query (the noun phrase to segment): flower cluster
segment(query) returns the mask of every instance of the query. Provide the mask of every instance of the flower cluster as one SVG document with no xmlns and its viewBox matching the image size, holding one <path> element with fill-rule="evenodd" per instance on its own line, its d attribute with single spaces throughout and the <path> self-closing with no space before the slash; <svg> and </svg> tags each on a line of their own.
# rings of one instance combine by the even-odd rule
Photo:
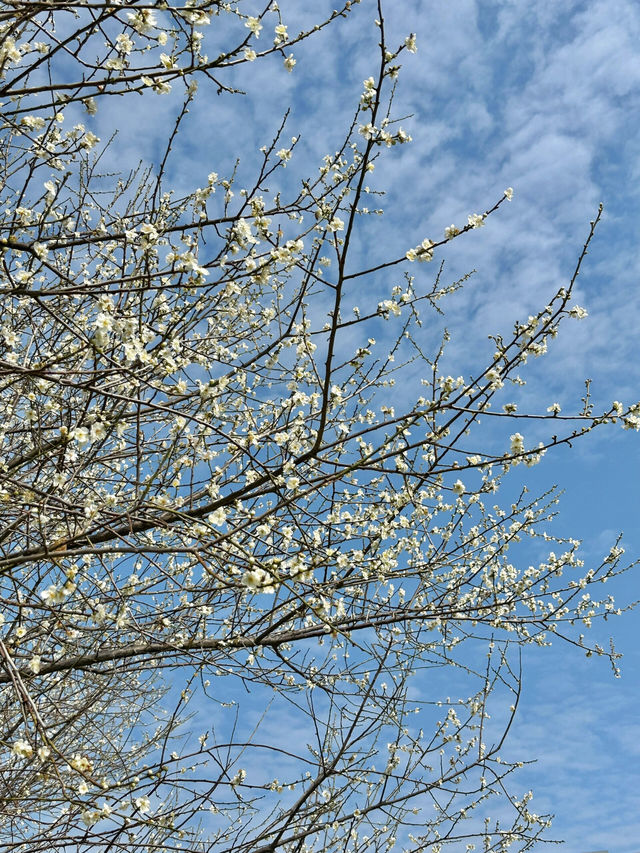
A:
<svg viewBox="0 0 640 853">
<path fill-rule="evenodd" d="M 427 238 L 425 238 L 420 245 L 407 251 L 406 256 L 407 260 L 414 261 L 428 262 L 433 260 L 433 248 L 435 244 Z"/>
</svg>

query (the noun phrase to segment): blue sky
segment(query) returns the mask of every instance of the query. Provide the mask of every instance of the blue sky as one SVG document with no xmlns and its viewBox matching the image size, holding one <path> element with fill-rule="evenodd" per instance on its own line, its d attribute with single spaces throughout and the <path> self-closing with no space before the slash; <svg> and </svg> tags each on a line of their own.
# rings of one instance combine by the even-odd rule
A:
<svg viewBox="0 0 640 853">
<path fill-rule="evenodd" d="M 640 359 L 636 356 L 640 318 L 638 237 L 640 177 L 640 6 L 632 0 L 557 0 L 527 4 L 513 0 L 456 0 L 450 3 L 389 0 L 385 10 L 390 43 L 401 42 L 410 31 L 417 32 L 418 54 L 404 56 L 394 113 L 414 116 L 401 122 L 414 141 L 383 156 L 371 185 L 386 189 L 385 215 L 359 230 L 358 255 L 371 260 L 408 248 L 491 206 L 510 185 L 515 197 L 481 228 L 454 242 L 444 255 L 451 280 L 473 268 L 477 271 L 467 289 L 449 298 L 444 321 L 453 334 L 447 357 L 450 373 L 467 373 L 490 348 L 488 333 L 508 334 L 513 324 L 540 309 L 570 275 L 600 201 L 605 204 L 604 216 L 579 279 L 576 300 L 590 312 L 586 322 L 567 324 L 547 356 L 532 364 L 521 400 L 524 409 L 543 409 L 556 399 L 567 411 L 579 408 L 586 376 L 592 379 L 595 405 L 640 400 Z M 614 679 L 607 664 L 562 646 L 525 656 L 524 698 L 507 753 L 538 760 L 522 773 L 522 787 L 535 790 L 534 810 L 556 812 L 552 837 L 564 839 L 566 853 L 607 849 L 612 853 L 640 851 L 640 654 L 637 647 L 638 611 L 595 629 L 601 638 L 613 633 L 624 656 L 621 679 Z M 253 164 L 258 147 L 269 142 L 285 109 L 292 108 L 287 133 L 302 137 L 285 179 L 314 173 L 322 157 L 342 141 L 366 77 L 376 73 L 374 3 L 363 0 L 354 13 L 296 51 L 296 71 L 287 75 L 280 60 L 242 68 L 236 78 L 250 93 L 244 98 L 228 98 L 203 89 L 175 144 L 172 179 L 180 190 L 204 184 L 208 171 L 228 172 L 236 156 L 241 158 L 240 173 Z M 640 436 L 610 427 L 579 442 L 571 452 L 559 451 L 527 474 L 533 492 L 557 483 L 565 489 L 557 531 L 583 539 L 585 560 L 602 554 L 622 530 L 629 558 L 640 556 L 639 512 Z M 175 105 L 171 99 L 150 95 L 140 99 L 136 122 L 125 122 L 116 100 L 94 119 L 104 138 L 114 120 L 121 128 L 116 153 L 121 164 L 154 158 Z M 330 4 L 283 2 L 279 5 L 292 33 Z M 638 572 L 621 579 L 614 591 L 623 604 L 640 595 Z M 368 293 L 354 293 L 354 305 L 370 297 Z"/>
</svg>

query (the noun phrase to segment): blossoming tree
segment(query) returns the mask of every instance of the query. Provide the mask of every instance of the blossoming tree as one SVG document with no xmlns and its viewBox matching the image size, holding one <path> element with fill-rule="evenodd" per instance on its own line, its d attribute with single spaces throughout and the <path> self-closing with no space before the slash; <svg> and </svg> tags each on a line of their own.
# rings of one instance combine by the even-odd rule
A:
<svg viewBox="0 0 640 853">
<path fill-rule="evenodd" d="M 511 200 L 511 188 L 480 212 L 371 267 L 353 255 L 371 191 L 366 183 L 377 161 L 411 140 L 392 115 L 393 92 L 402 59 L 417 46 L 411 33 L 401 45 L 387 43 L 382 4 L 363 3 L 374 15 L 381 50 L 340 148 L 290 194 L 269 192 L 296 151 L 281 131 L 262 148 L 251 184 L 211 172 L 206 183 L 181 196 L 170 190 L 172 144 L 193 100 L 217 91 L 234 96 L 233 69 L 276 55 L 295 74 L 295 53 L 324 26 L 340 27 L 353 2 L 299 33 L 290 32 L 284 7 L 245 10 L 245 2 L 14 2 L 0 11 L 2 142 L 0 389 L 2 400 L 0 599 L 0 837 L 6 851 L 365 851 L 479 844 L 484 850 L 529 849 L 548 823 L 507 791 L 515 766 L 500 755 L 520 694 L 519 649 L 554 636 L 612 658 L 616 655 L 584 640 L 580 627 L 616 610 L 599 585 L 623 569 L 617 544 L 595 565 L 583 567 L 575 539 L 553 541 L 546 529 L 556 498 L 521 496 L 501 509 L 495 497 L 511 468 L 536 464 L 546 452 L 613 421 L 637 430 L 640 407 L 615 403 L 606 411 L 561 414 L 557 405 L 525 415 L 548 427 L 548 440 L 528 447 L 514 407 L 500 399 L 530 356 L 542 354 L 566 318 L 584 317 L 571 292 L 601 213 L 592 223 L 572 278 L 467 377 L 450 377 L 440 370 L 444 345 L 425 350 L 420 319 L 446 308 L 446 297 L 466 282 L 445 282 L 440 261 L 452 240 L 462 240 Z M 117 176 L 100 171 L 105 145 L 88 126 L 110 96 L 121 95 L 123 108 L 139 93 L 180 99 L 163 155 L 147 169 Z M 353 307 L 354 291 L 381 279 L 389 283 L 387 297 L 364 311 Z M 488 443 L 478 418 L 493 415 L 510 425 L 502 448 Z M 522 567 L 532 551 L 542 554 L 536 565 Z"/>
</svg>

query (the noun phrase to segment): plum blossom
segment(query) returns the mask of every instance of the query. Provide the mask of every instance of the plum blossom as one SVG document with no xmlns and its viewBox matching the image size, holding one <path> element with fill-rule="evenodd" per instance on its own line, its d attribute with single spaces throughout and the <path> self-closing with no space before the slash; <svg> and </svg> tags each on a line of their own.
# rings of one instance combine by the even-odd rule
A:
<svg viewBox="0 0 640 853">
<path fill-rule="evenodd" d="M 245 22 L 245 26 L 258 38 L 261 30 L 262 30 L 262 25 L 257 17 L 249 16 Z"/>
<path fill-rule="evenodd" d="M 31 758 L 33 755 L 33 748 L 27 740 L 23 738 L 19 738 L 13 743 L 12 750 L 13 754 L 22 758 Z"/>
<path fill-rule="evenodd" d="M 518 431 L 510 436 L 510 452 L 513 454 L 518 454 L 524 452 L 524 437 Z"/>
<path fill-rule="evenodd" d="M 211 524 L 219 527 L 223 525 L 226 521 L 226 511 L 224 507 L 219 507 L 213 512 L 208 515 L 207 519 Z"/>
<path fill-rule="evenodd" d="M 406 38 L 404 43 L 408 51 L 412 53 L 416 53 L 417 51 L 416 34 L 412 33 Z"/>
<path fill-rule="evenodd" d="M 276 592 L 276 579 L 267 571 L 261 568 L 258 568 L 245 572 L 242 579 L 243 583 L 249 590 L 272 594 Z"/>
<path fill-rule="evenodd" d="M 584 319 L 588 317 L 588 313 L 583 307 L 576 305 L 571 308 L 569 312 L 569 316 L 578 319 Z"/>
<path fill-rule="evenodd" d="M 136 798 L 134 802 L 136 807 L 142 814 L 146 813 L 150 811 L 150 801 L 148 797 L 144 796 L 141 796 Z"/>
</svg>

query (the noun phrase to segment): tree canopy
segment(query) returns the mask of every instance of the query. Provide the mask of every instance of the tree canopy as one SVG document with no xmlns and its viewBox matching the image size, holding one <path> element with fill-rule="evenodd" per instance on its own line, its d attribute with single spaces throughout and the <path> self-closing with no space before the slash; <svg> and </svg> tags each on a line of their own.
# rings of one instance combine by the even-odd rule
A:
<svg viewBox="0 0 640 853">
<path fill-rule="evenodd" d="M 572 293 L 602 212 L 588 225 L 573 274 L 548 301 L 478 360 L 473 376 L 450 376 L 440 367 L 451 330 L 434 347 L 424 328 L 469 279 L 449 280 L 443 263 L 448 245 L 507 212 L 512 188 L 402 253 L 371 261 L 354 245 L 384 203 L 381 188 L 370 188 L 376 166 L 412 140 L 393 108 L 403 61 L 418 48 L 413 33 L 397 45 L 386 38 L 383 2 L 366 3 L 379 45 L 374 74 L 366 79 L 340 146 L 299 183 L 285 178 L 298 144 L 283 121 L 250 165 L 251 181 L 211 171 L 205 185 L 175 190 L 171 148 L 195 98 L 208 98 L 212 109 L 241 96 L 235 75 L 240 65 L 259 92 L 261 65 L 276 56 L 295 75 L 296 57 L 324 27 L 339 28 L 358 3 L 350 2 L 298 33 L 288 22 L 286 3 L 248 10 L 245 2 L 6 2 L 0 14 L 2 145 L 0 388 L 2 403 L 0 482 L 1 838 L 6 851 L 245 851 L 249 853 L 452 849 L 530 850 L 549 824 L 509 787 L 519 765 L 500 754 L 520 699 L 520 648 L 563 640 L 616 662 L 616 655 L 583 635 L 593 621 L 620 611 L 602 584 L 625 569 L 619 540 L 593 565 L 584 565 L 577 540 L 549 533 L 557 501 L 555 492 L 533 497 L 526 487 L 499 503 L 504 482 L 596 428 L 640 428 L 640 404 L 594 411 L 588 388 L 580 410 L 517 410 L 504 394 L 525 382 L 527 360 L 550 351 L 562 325 L 586 317 Z M 105 163 L 119 142 L 97 137 L 93 117 L 110 108 L 114 127 L 134 119 L 139 96 L 170 99 L 175 111 L 156 161 L 116 175 Z M 521 423 L 529 418 L 548 429 L 545 441 L 528 446 Z M 388 286 L 385 299 L 367 299 L 381 280 Z"/>
</svg>

